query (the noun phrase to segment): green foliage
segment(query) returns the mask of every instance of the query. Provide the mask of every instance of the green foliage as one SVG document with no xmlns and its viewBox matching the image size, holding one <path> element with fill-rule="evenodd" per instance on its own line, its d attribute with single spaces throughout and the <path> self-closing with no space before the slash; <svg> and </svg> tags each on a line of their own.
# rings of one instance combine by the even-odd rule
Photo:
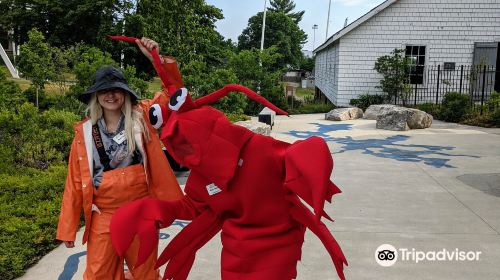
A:
<svg viewBox="0 0 500 280">
<path fill-rule="evenodd" d="M 490 96 L 486 104 L 489 111 L 492 112 L 499 110 L 500 110 L 500 92 L 493 91 L 493 92 Z"/>
<path fill-rule="evenodd" d="M 296 6 L 293 0 L 271 0 L 270 3 L 271 8 L 268 8 L 269 11 L 286 13 L 285 14 L 294 20 L 294 22 L 298 24 L 301 21 L 305 11 L 301 11 L 292 13 Z"/>
<path fill-rule="evenodd" d="M 439 119 L 450 122 L 460 122 L 465 115 L 468 111 L 470 107 L 470 99 L 468 95 L 463 94 L 456 92 L 450 92 L 446 93 L 442 102 Z"/>
<path fill-rule="evenodd" d="M 220 9 L 208 4 L 203 0 L 184 1 L 170 0 L 144 0 L 137 2 L 137 10 L 126 18 L 127 22 L 135 26 L 127 25 L 125 30 L 130 30 L 129 35 L 150 37 L 160 43 L 162 53 L 176 57 L 181 65 L 185 65 L 195 61 L 204 62 L 208 67 L 221 66 L 226 56 L 225 51 L 232 46 L 215 30 L 215 21 L 224 18 Z M 138 53 L 136 49 L 132 48 L 127 50 L 125 63 L 133 65 L 140 71 L 144 69 L 151 69 L 149 61 L 145 60 L 142 54 Z"/>
<path fill-rule="evenodd" d="M 7 80 L 7 74 L 4 68 L 0 68 L 0 108 L 5 107 L 12 107 L 23 103 L 27 100 L 22 96 L 20 86 L 13 81 Z"/>
<path fill-rule="evenodd" d="M 65 165 L 55 165 L 44 171 L 31 170 L 26 168 L 18 169 L 10 174 L 1 169 L 0 178 L 0 279 L 10 280 L 21 276 L 27 268 L 35 263 L 44 255 L 56 247 L 58 243 L 54 238 L 56 230 L 63 186 L 67 170 Z M 2 149 L 0 145 L 0 154 Z"/>
<path fill-rule="evenodd" d="M 357 107 L 363 110 L 363 111 L 366 110 L 369 106 L 377 104 L 383 104 L 386 102 L 387 96 L 383 95 L 376 95 L 378 94 L 371 95 L 368 93 L 364 93 L 366 94 L 361 94 L 358 98 L 352 99 L 350 100 L 349 104 L 353 106 Z"/>
<path fill-rule="evenodd" d="M 147 98 L 151 97 L 151 94 L 148 89 L 148 83 L 145 81 L 137 77 L 136 70 L 137 69 L 133 66 L 127 66 L 123 72 L 124 75 L 128 83 L 129 87 L 133 90 L 142 98 Z"/>
<path fill-rule="evenodd" d="M 33 0 L 15 1 L 17 0 L 2 0 L 0 3 L 0 11 L 3 15 L 0 18 L 0 26 L 4 27 L 4 30 L 15 30 L 14 39 L 17 45 L 22 44 L 28 40 L 26 35 L 28 31 L 35 27 L 43 33 L 47 35 L 47 39 L 50 44 L 58 47 L 83 42 L 101 47 L 106 47 L 107 40 L 104 37 L 109 34 L 117 34 L 120 30 L 117 25 L 120 21 L 117 16 L 130 8 L 132 1 L 128 0 L 75 0 L 55 1 Z"/>
<path fill-rule="evenodd" d="M 240 121 L 244 121 L 252 119 L 250 117 L 244 114 L 243 114 L 225 113 L 226 117 L 233 123 Z"/>
<path fill-rule="evenodd" d="M 304 114 L 321 113 L 325 113 L 330 111 L 336 108 L 335 104 L 329 103 L 305 103 L 299 107 L 295 107 L 292 109 L 288 109 L 288 113 L 293 114 Z"/>
<path fill-rule="evenodd" d="M 98 69 L 104 66 L 109 65 L 117 67 L 117 63 L 112 59 L 110 54 L 103 52 L 99 49 L 95 47 L 83 46 L 77 51 L 76 58 L 77 63 L 75 64 L 73 69 L 77 79 L 77 83 L 73 89 L 74 94 L 78 95 L 83 92 L 89 87 L 93 84 L 93 77 L 97 69 Z"/>
<path fill-rule="evenodd" d="M 307 71 L 312 72 L 313 69 L 315 65 L 315 60 L 313 59 L 315 58 L 302 56 L 302 57 L 299 62 L 298 66 L 298 70 L 299 69 Z"/>
<path fill-rule="evenodd" d="M 38 107 L 38 91 L 43 89 L 48 80 L 52 78 L 55 74 L 53 61 L 52 58 L 52 50 L 48 44 L 45 41 L 43 34 L 36 29 L 32 29 L 28 33 L 29 38 L 27 42 L 20 46 L 19 70 L 23 73 L 23 75 L 32 81 L 36 88 L 36 100 L 35 102 Z"/>
<path fill-rule="evenodd" d="M 405 49 L 394 49 L 390 55 L 386 55 L 379 57 L 375 63 L 374 69 L 383 76 L 378 87 L 383 91 L 388 94 L 390 98 L 400 97 L 405 105 L 408 89 L 409 79 L 411 60 L 410 58 L 405 57 Z"/>
<path fill-rule="evenodd" d="M 440 118 L 441 114 L 441 105 L 433 103 L 422 103 L 424 104 L 419 104 L 417 105 L 417 109 L 421 110 L 431 115 L 435 118 Z"/>
<path fill-rule="evenodd" d="M 303 56 L 302 51 L 302 46 L 307 40 L 307 36 L 294 20 L 282 12 L 274 12 L 270 11 L 266 13 L 266 22 L 264 48 L 268 48 L 275 45 L 279 52 L 282 56 L 277 60 L 273 70 L 286 68 L 290 65 L 297 68 Z M 242 33 L 238 38 L 238 50 L 249 50 L 253 48 L 260 48 L 263 13 L 261 12 L 249 19 L 247 28 L 244 29 Z M 259 61 L 254 62 L 258 64 Z"/>
<path fill-rule="evenodd" d="M 4 155 L 10 155 L 10 158 L 2 158 L 1 161 L 10 165 L 14 168 L 29 167 L 40 169 L 46 169 L 49 165 L 63 162 L 67 157 L 69 151 L 69 147 L 73 136 L 72 125 L 78 120 L 78 116 L 70 112 L 58 111 L 50 109 L 40 114 L 36 108 L 30 103 L 25 103 L 19 107 L 13 108 L 0 108 L 0 145 Z"/>
<path fill-rule="evenodd" d="M 489 122 L 494 126 L 496 127 L 500 127 L 500 109 L 498 109 L 491 113 Z"/>
</svg>

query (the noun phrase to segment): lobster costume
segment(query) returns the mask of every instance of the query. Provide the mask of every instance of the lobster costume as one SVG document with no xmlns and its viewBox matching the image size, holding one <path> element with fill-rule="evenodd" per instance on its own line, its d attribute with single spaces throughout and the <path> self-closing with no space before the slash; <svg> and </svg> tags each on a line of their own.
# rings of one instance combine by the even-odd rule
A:
<svg viewBox="0 0 500 280">
<path fill-rule="evenodd" d="M 322 138 L 314 137 L 291 144 L 251 132 L 245 128 L 231 124 L 223 114 L 209 105 L 232 91 L 240 92 L 280 114 L 287 114 L 248 88 L 238 85 L 229 85 L 209 95 L 193 101 L 185 88 L 173 88 L 174 79 L 180 79 L 179 73 L 162 73 L 157 50 L 153 49 L 154 64 L 171 97 L 168 108 L 156 105 L 151 108 L 149 118 L 155 127 L 163 127 L 160 138 L 175 160 L 191 169 L 185 188 L 185 197 L 176 201 L 165 201 L 146 199 L 133 202 L 117 210 L 111 222 L 111 236 L 113 244 L 119 255 L 123 255 L 135 236 L 139 236 L 141 245 L 138 257 L 137 265 L 146 260 L 158 245 L 158 227 L 168 227 L 175 219 L 192 220 L 169 244 L 157 260 L 157 268 L 168 262 L 163 279 L 186 279 L 194 261 L 196 251 L 220 231 L 222 244 L 221 269 L 221 279 L 296 279 L 296 266 L 301 257 L 301 249 L 307 227 L 321 240 L 331 257 L 340 279 L 344 279 L 343 266 L 347 262 L 340 247 L 320 218 L 324 217 L 331 220 L 323 209 L 325 200 L 331 202 L 331 197 L 341 191 L 330 180 L 333 162 L 329 149 Z M 131 42 L 136 39 L 126 37 L 112 37 Z M 314 214 L 303 203 L 301 199 L 313 208 Z"/>
</svg>

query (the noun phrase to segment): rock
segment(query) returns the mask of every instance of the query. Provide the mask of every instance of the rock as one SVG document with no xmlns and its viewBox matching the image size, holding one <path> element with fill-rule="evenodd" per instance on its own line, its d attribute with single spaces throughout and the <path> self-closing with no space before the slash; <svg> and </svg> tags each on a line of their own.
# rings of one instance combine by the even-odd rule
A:
<svg viewBox="0 0 500 280">
<path fill-rule="evenodd" d="M 364 117 L 363 116 L 363 112 L 361 109 L 354 107 L 350 108 L 338 108 L 331 111 L 325 114 L 325 120 L 342 121 L 356 119 Z"/>
<path fill-rule="evenodd" d="M 234 124 L 242 126 L 258 134 L 269 136 L 271 131 L 271 126 L 265 123 L 253 121 L 249 120 L 250 121 L 240 121 Z"/>
<path fill-rule="evenodd" d="M 415 109 L 410 109 L 414 111 L 414 113 L 407 121 L 408 125 L 410 129 L 420 129 L 429 128 L 432 124 L 433 120 L 433 116 L 423 111 Z"/>
<path fill-rule="evenodd" d="M 411 129 L 419 129 L 426 128 L 430 127 L 432 123 L 433 117 L 425 112 L 420 110 L 409 108 L 395 106 L 383 114 L 378 116 L 376 125 L 377 129 L 383 129 L 397 131 L 405 131 Z"/>
<path fill-rule="evenodd" d="M 368 107 L 364 113 L 364 114 L 363 118 L 373 120 L 377 120 L 377 117 L 388 112 L 393 108 L 398 106 L 390 104 L 381 104 L 379 105 L 372 105 Z"/>
</svg>

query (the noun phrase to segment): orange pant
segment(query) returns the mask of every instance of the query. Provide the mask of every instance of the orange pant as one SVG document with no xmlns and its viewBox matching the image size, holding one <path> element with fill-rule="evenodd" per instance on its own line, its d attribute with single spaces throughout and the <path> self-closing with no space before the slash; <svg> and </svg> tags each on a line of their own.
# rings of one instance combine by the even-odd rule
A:
<svg viewBox="0 0 500 280">
<path fill-rule="evenodd" d="M 117 256 L 112 246 L 109 231 L 109 227 L 112 215 L 118 208 L 124 204 L 149 195 L 143 166 L 139 164 L 127 167 L 104 172 L 102 182 L 98 189 L 94 191 L 94 203 L 99 209 L 100 213 L 94 211 L 92 215 L 91 226 L 87 246 L 87 266 L 84 275 L 84 280 L 125 280 L 123 264 L 123 259 Z M 154 270 L 157 252 L 153 253 L 146 262 L 137 268 L 133 268 L 137 257 L 139 243 L 138 239 L 135 239 L 124 257 L 130 271 L 136 280 L 157 280 L 159 275 L 157 270 Z"/>
</svg>

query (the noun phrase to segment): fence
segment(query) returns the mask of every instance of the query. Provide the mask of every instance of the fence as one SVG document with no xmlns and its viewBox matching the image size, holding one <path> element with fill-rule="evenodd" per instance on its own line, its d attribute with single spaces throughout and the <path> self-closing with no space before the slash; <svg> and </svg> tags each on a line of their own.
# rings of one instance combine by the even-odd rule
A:
<svg viewBox="0 0 500 280">
<path fill-rule="evenodd" d="M 441 65 L 435 66 L 426 66 L 421 73 L 417 74 L 413 73 L 422 84 L 412 84 L 412 91 L 406 93 L 395 99 L 395 104 L 415 106 L 418 104 L 427 103 L 441 104 L 445 94 L 449 92 L 457 92 L 469 95 L 471 105 L 475 108 L 481 110 L 481 115 L 485 105 L 494 91 L 500 92 L 500 70 L 493 66 L 483 65 L 463 65 L 456 67 L 448 65 L 445 67 Z M 500 106 L 500 103 L 494 106 Z"/>
</svg>

